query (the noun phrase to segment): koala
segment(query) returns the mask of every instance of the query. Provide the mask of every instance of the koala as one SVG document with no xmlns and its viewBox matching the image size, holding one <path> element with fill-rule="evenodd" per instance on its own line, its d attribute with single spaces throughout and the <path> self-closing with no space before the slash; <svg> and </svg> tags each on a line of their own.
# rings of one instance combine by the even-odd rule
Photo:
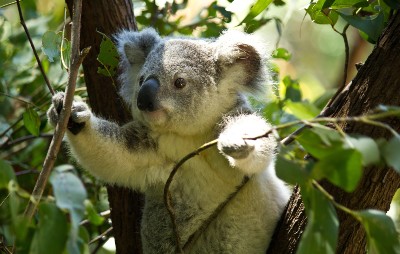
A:
<svg viewBox="0 0 400 254">
<path fill-rule="evenodd" d="M 274 159 L 276 151 L 276 139 L 271 136 L 255 139 L 248 138 L 265 134 L 272 127 L 252 109 L 247 99 L 249 95 L 262 95 L 268 90 L 269 76 L 266 62 L 268 56 L 264 47 L 254 36 L 235 31 L 228 31 L 215 39 L 198 39 L 175 37 L 162 38 L 152 29 L 146 29 L 140 32 L 123 31 L 116 35 L 117 48 L 120 55 L 121 81 L 120 96 L 129 107 L 134 120 L 122 126 L 93 114 L 84 102 L 74 102 L 70 119 L 70 129 L 66 134 L 66 140 L 74 157 L 80 165 L 96 177 L 109 184 L 115 184 L 144 192 L 145 196 L 141 232 L 144 253 L 175 253 L 176 243 L 171 220 L 163 200 L 164 186 L 175 164 L 186 155 L 207 142 L 217 139 L 217 145 L 206 150 L 184 163 L 177 172 L 170 187 L 170 192 L 176 215 L 176 223 L 180 236 L 180 245 L 184 247 L 209 218 L 215 216 L 185 252 L 190 253 L 265 253 L 277 223 L 289 197 L 288 187 L 275 176 Z M 64 93 L 57 93 L 52 100 L 52 105 L 48 111 L 48 117 L 51 124 L 56 125 L 64 97 Z M 213 215 L 217 208 L 234 193 L 233 197 L 217 215 Z M 237 189 L 247 177 L 247 181 L 238 191 Z"/>
</svg>

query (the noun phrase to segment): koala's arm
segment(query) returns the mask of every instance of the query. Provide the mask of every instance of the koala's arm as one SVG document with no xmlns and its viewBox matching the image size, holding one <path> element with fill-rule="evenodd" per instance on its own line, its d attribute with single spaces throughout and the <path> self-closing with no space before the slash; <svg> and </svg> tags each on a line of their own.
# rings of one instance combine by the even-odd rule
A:
<svg viewBox="0 0 400 254">
<path fill-rule="evenodd" d="M 160 156 L 156 156 L 156 145 L 148 135 L 145 128 L 133 122 L 127 124 L 121 127 L 115 123 L 99 118 L 92 114 L 85 103 L 79 102 L 74 102 L 70 119 L 75 123 L 83 125 L 82 129 L 76 135 L 67 130 L 66 138 L 72 153 L 79 164 L 89 171 L 95 176 L 108 183 L 117 184 L 142 190 L 147 186 L 165 177 L 159 174 L 164 174 L 160 166 L 166 163 Z M 63 100 L 63 93 L 58 93 L 53 98 L 53 103 L 48 112 L 48 117 L 51 124 L 55 125 L 58 119 L 58 110 Z"/>
<path fill-rule="evenodd" d="M 222 129 L 219 135 L 218 142 L 218 148 L 223 155 L 227 158 L 231 166 L 240 170 L 247 175 L 255 174 L 267 169 L 274 159 L 276 151 L 276 141 L 272 134 L 267 137 L 254 140 L 249 139 L 245 139 L 245 137 L 255 137 L 265 133 L 272 128 L 263 118 L 255 114 L 243 114 L 236 116 L 227 116 L 222 124 Z"/>
</svg>

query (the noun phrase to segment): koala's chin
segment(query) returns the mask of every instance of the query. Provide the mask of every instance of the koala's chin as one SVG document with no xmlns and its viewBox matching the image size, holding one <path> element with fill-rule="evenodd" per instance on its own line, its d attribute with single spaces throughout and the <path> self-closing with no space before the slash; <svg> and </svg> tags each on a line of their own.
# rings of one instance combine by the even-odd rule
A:
<svg viewBox="0 0 400 254">
<path fill-rule="evenodd" d="M 167 112 L 163 109 L 159 109 L 161 110 L 153 111 L 142 111 L 141 114 L 143 119 L 150 127 L 155 126 L 153 127 L 160 126 L 164 126 L 168 120 L 168 117 L 169 119 Z"/>
</svg>

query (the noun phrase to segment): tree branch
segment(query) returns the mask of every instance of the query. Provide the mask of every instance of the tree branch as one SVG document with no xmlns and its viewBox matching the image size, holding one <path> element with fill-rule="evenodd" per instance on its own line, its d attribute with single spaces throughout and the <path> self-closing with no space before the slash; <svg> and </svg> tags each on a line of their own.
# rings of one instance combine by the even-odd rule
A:
<svg viewBox="0 0 400 254">
<path fill-rule="evenodd" d="M 74 93 L 76 85 L 76 81 L 79 71 L 80 66 L 89 49 L 85 49 L 81 52 L 79 51 L 81 19 L 82 5 L 82 0 L 74 0 L 74 4 L 72 30 L 71 54 L 70 73 L 69 73 L 67 86 L 65 92 L 65 99 L 63 103 L 63 107 L 60 113 L 60 118 L 55 130 L 54 135 L 44 162 L 43 167 L 32 193 L 31 199 L 25 211 L 25 216 L 30 220 L 36 211 L 37 203 L 41 198 L 56 159 L 68 122 L 71 111 Z"/>
</svg>

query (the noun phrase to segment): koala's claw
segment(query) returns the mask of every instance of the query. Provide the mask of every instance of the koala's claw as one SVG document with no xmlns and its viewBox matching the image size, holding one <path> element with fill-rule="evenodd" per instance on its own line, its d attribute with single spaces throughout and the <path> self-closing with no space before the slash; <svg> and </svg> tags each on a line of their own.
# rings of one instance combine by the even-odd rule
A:
<svg viewBox="0 0 400 254">
<path fill-rule="evenodd" d="M 90 119 L 91 113 L 86 104 L 82 102 L 75 102 L 74 100 L 71 110 L 71 115 L 69 120 L 67 128 L 74 134 L 78 134 L 84 127 L 86 122 Z M 50 123 L 54 126 L 56 125 L 59 119 L 59 115 L 62 109 L 64 99 L 65 95 L 62 91 L 54 95 L 52 99 L 52 104 L 49 109 L 47 113 L 48 118 Z"/>
<path fill-rule="evenodd" d="M 218 144 L 218 148 L 222 153 L 235 159 L 243 159 L 249 156 L 250 152 L 254 151 L 254 146 L 242 138 L 235 138 L 229 137 L 231 138 L 223 137 L 223 136 L 219 138 Z"/>
</svg>

